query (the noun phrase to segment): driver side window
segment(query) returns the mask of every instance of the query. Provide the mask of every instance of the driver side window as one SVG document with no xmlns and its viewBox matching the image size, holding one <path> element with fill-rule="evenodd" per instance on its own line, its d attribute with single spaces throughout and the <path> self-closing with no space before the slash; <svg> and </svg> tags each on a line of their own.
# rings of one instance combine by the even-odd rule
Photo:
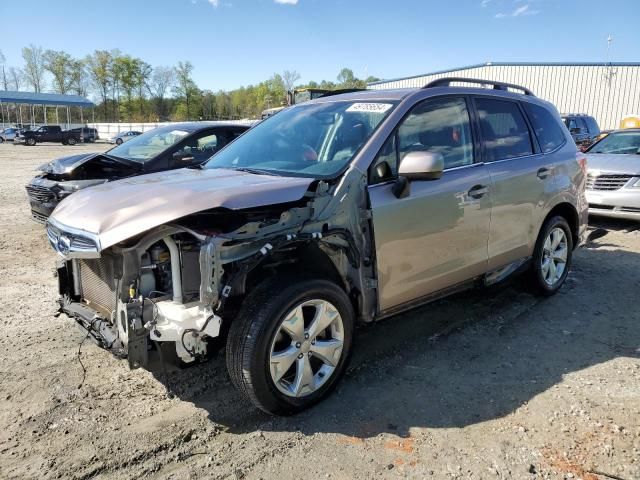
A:
<svg viewBox="0 0 640 480">
<path fill-rule="evenodd" d="M 418 151 L 423 151 L 443 154 L 445 169 L 468 165 L 474 163 L 473 142 L 468 111 L 465 99 L 457 97 L 446 97 L 426 100 L 417 104 L 399 125 L 396 130 L 387 140 L 372 165 L 369 174 L 370 184 L 379 183 L 393 179 L 397 174 L 399 164 L 407 153 Z"/>
<path fill-rule="evenodd" d="M 183 166 L 201 163 L 211 157 L 219 148 L 219 140 L 218 135 L 210 132 L 203 132 L 188 139 L 173 153 L 173 161 L 176 166 Z"/>
</svg>

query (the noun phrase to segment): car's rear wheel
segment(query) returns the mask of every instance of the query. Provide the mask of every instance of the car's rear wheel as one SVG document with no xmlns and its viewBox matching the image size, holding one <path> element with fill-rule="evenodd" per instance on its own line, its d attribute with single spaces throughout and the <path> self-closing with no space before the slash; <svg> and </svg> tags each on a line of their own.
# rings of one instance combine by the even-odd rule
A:
<svg viewBox="0 0 640 480">
<path fill-rule="evenodd" d="M 72 146 L 76 144 L 77 142 L 75 138 L 71 137 L 69 139 L 68 137 L 67 143 Z"/>
<path fill-rule="evenodd" d="M 331 391 L 344 371 L 351 350 L 354 325 L 354 315 L 352 306 L 345 292 L 334 283 L 324 280 L 301 280 L 289 278 L 284 280 L 265 282 L 247 297 L 240 312 L 231 327 L 227 343 L 227 367 L 233 383 L 243 395 L 263 411 L 276 415 L 289 415 L 309 407 L 321 400 Z"/>
<path fill-rule="evenodd" d="M 4 141 L 5 141 L 3 137 L 0 137 L 0 144 L 4 143 Z"/>
<path fill-rule="evenodd" d="M 36 140 L 33 138 L 28 138 L 25 143 L 29 146 L 35 146 L 36 144 Z"/>
<path fill-rule="evenodd" d="M 566 219 L 560 216 L 551 217 L 543 226 L 536 243 L 531 274 L 533 284 L 538 293 L 547 296 L 555 294 L 563 284 L 571 267 L 573 247 L 572 233 Z"/>
<path fill-rule="evenodd" d="M 117 138 L 119 139 L 116 139 L 115 143 L 118 145 L 120 145 L 124 142 L 123 141 L 121 138 Z"/>
</svg>

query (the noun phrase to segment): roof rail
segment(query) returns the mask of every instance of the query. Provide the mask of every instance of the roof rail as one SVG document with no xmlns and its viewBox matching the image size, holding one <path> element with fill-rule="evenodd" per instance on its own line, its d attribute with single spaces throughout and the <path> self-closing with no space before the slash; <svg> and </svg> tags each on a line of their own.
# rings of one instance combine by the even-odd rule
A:
<svg viewBox="0 0 640 480">
<path fill-rule="evenodd" d="M 438 79 L 432 81 L 423 87 L 424 89 L 428 88 L 448 86 L 454 82 L 470 83 L 482 85 L 489 85 L 493 86 L 493 89 L 498 90 L 508 91 L 509 88 L 522 91 L 526 95 L 535 96 L 533 92 L 527 88 L 519 85 L 496 81 L 477 79 L 458 77 L 446 77 Z"/>
</svg>

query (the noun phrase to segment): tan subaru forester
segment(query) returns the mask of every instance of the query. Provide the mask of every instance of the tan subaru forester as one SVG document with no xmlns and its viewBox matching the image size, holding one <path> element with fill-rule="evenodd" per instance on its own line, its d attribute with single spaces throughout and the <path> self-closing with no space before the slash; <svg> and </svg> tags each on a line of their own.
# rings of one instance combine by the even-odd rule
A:
<svg viewBox="0 0 640 480">
<path fill-rule="evenodd" d="M 50 243 L 59 254 L 60 309 L 101 346 L 127 359 L 131 367 L 147 366 L 151 356 L 170 353 L 184 364 L 204 360 L 218 348 L 224 348 L 231 381 L 256 407 L 273 414 L 292 414 L 321 400 L 336 386 L 351 353 L 355 325 L 384 318 L 466 288 L 496 283 L 516 272 L 526 271 L 533 286 L 543 295 L 553 295 L 562 285 L 570 271 L 573 249 L 580 244 L 586 229 L 585 162 L 554 107 L 520 86 L 482 80 L 447 78 L 416 89 L 363 91 L 325 97 L 287 108 L 257 125 L 199 166 L 129 178 L 85 189 L 62 200 L 46 223 Z"/>
</svg>

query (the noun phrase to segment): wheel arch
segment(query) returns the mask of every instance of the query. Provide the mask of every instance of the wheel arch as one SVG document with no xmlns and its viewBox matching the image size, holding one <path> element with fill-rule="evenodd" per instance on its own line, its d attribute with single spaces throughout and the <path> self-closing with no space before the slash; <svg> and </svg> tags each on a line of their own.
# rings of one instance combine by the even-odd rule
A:
<svg viewBox="0 0 640 480">
<path fill-rule="evenodd" d="M 579 215 L 576 207 L 572 204 L 566 201 L 557 204 L 551 209 L 544 219 L 541 225 L 541 229 L 549 219 L 555 216 L 562 216 L 567 222 L 571 230 L 572 242 L 574 249 L 579 245 Z"/>
</svg>

